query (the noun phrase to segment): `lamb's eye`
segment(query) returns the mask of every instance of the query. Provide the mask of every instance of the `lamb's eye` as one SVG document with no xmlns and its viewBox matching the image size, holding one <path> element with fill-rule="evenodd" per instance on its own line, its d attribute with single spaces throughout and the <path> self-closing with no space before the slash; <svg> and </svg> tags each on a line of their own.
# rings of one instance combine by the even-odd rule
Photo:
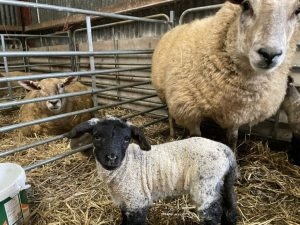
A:
<svg viewBox="0 0 300 225">
<path fill-rule="evenodd" d="M 102 139 L 102 137 L 100 136 L 94 136 L 94 140 L 99 141 L 103 140 Z"/>
<path fill-rule="evenodd" d="M 124 138 L 124 142 L 128 143 L 130 141 L 130 137 L 127 136 Z"/>
</svg>

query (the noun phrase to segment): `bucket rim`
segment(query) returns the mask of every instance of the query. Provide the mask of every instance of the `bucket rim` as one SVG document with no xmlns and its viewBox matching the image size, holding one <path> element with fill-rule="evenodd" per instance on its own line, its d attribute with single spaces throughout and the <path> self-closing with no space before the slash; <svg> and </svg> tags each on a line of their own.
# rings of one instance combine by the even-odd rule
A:
<svg viewBox="0 0 300 225">
<path fill-rule="evenodd" d="M 25 181 L 26 181 L 26 177 L 25 170 L 19 165 L 15 163 L 7 162 L 3 163 L 0 163 L 0 173 L 2 169 L 14 169 L 19 172 L 17 173 L 13 180 L 1 189 L 0 190 L 0 202 L 1 202 L 10 197 L 13 197 L 26 188 Z"/>
</svg>

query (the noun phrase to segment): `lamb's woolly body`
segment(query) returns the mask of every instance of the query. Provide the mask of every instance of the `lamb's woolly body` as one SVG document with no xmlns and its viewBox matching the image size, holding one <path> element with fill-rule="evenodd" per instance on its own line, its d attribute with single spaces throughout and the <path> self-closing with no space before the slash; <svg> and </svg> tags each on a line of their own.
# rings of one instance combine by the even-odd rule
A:
<svg viewBox="0 0 300 225">
<path fill-rule="evenodd" d="M 170 115 L 182 126 L 188 127 L 192 124 L 198 124 L 203 118 L 208 117 L 213 119 L 224 128 L 237 128 L 244 124 L 255 124 L 273 115 L 279 107 L 285 95 L 287 75 L 292 57 L 295 50 L 295 32 L 291 42 L 284 62 L 274 71 L 262 74 L 256 74 L 249 64 L 249 59 L 245 58 L 242 60 L 239 56 L 238 47 L 236 42 L 237 24 L 241 7 L 227 2 L 224 7 L 214 16 L 201 20 L 197 20 L 189 24 L 178 26 L 164 35 L 158 44 L 153 55 L 152 76 L 152 82 L 157 91 L 160 98 L 167 102 Z"/>
<path fill-rule="evenodd" d="M 20 122 L 26 122 L 47 117 L 74 111 L 90 108 L 93 105 L 91 95 L 85 95 L 81 96 L 77 96 L 71 97 L 66 98 L 66 104 L 57 114 L 51 111 L 45 106 L 45 102 L 40 102 L 25 104 L 20 108 L 19 119 L 20 117 Z M 35 125 L 22 128 L 21 131 L 25 136 L 30 136 L 35 134 L 33 133 L 44 135 L 56 135 L 61 134 L 70 130 L 76 125 L 84 121 L 88 120 L 93 117 L 92 113 L 84 113 L 56 120 Z M 65 88 L 65 93 L 84 91 L 90 89 L 78 81 L 70 85 Z M 31 90 L 33 91 L 28 92 L 24 99 L 30 99 L 40 97 L 42 97 L 40 91 L 36 90 Z M 52 82 L 52 78 L 41 80 L 41 82 Z"/>
<path fill-rule="evenodd" d="M 97 167 L 99 175 L 105 181 L 109 188 L 112 197 L 116 204 L 122 207 L 126 204 L 127 210 L 132 211 L 143 208 L 147 206 L 159 198 L 163 198 L 167 196 L 174 196 L 185 193 L 192 194 L 192 199 L 201 204 L 197 206 L 199 210 L 206 209 L 209 205 L 220 197 L 218 188 L 229 169 L 235 167 L 235 160 L 232 152 L 226 145 L 203 138 L 196 138 L 167 143 L 159 145 L 153 145 L 150 152 L 141 151 L 138 145 L 134 144 L 130 144 L 127 150 L 126 155 L 121 165 L 118 169 L 111 171 L 105 170 L 97 161 Z"/>
</svg>

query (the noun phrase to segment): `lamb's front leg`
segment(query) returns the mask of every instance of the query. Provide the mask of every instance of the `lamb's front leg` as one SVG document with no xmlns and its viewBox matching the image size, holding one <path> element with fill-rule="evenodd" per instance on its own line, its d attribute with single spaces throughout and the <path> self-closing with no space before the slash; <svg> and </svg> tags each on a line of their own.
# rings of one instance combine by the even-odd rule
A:
<svg viewBox="0 0 300 225">
<path fill-rule="evenodd" d="M 122 221 L 121 225 L 144 225 L 148 224 L 146 222 L 148 208 L 142 208 L 144 209 L 139 209 L 132 211 L 125 210 L 121 210 L 122 214 Z"/>
<path fill-rule="evenodd" d="M 236 150 L 238 138 L 238 128 L 232 127 L 234 128 L 228 128 L 227 130 L 227 134 L 226 132 L 228 144 L 234 152 L 235 154 L 236 152 Z"/>
</svg>

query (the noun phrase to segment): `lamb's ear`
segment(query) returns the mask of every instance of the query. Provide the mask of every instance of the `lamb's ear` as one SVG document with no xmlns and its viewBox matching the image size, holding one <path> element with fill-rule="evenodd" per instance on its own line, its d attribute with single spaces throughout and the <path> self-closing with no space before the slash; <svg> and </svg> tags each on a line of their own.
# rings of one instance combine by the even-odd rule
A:
<svg viewBox="0 0 300 225">
<path fill-rule="evenodd" d="M 23 81 L 18 81 L 18 82 L 21 86 L 27 90 L 31 91 L 32 90 L 39 90 L 42 88 L 39 86 L 39 82 L 35 82 L 30 80 L 21 80 Z"/>
<path fill-rule="evenodd" d="M 132 133 L 132 138 L 137 141 L 137 142 L 142 150 L 147 151 L 151 150 L 151 146 L 144 135 L 141 129 L 135 126 L 131 125 Z"/>
<path fill-rule="evenodd" d="M 68 77 L 63 80 L 63 86 L 65 87 L 77 81 L 78 79 L 78 77 L 76 76 L 71 76 L 69 77 Z"/>
<path fill-rule="evenodd" d="M 66 134 L 66 137 L 70 139 L 79 137 L 83 135 L 85 133 L 91 133 L 93 129 L 93 128 L 100 120 L 97 118 L 93 118 L 89 120 L 81 123 L 75 126 L 71 131 Z"/>
<path fill-rule="evenodd" d="M 245 0 L 230 0 L 228 1 L 234 4 L 240 4 Z"/>
</svg>

